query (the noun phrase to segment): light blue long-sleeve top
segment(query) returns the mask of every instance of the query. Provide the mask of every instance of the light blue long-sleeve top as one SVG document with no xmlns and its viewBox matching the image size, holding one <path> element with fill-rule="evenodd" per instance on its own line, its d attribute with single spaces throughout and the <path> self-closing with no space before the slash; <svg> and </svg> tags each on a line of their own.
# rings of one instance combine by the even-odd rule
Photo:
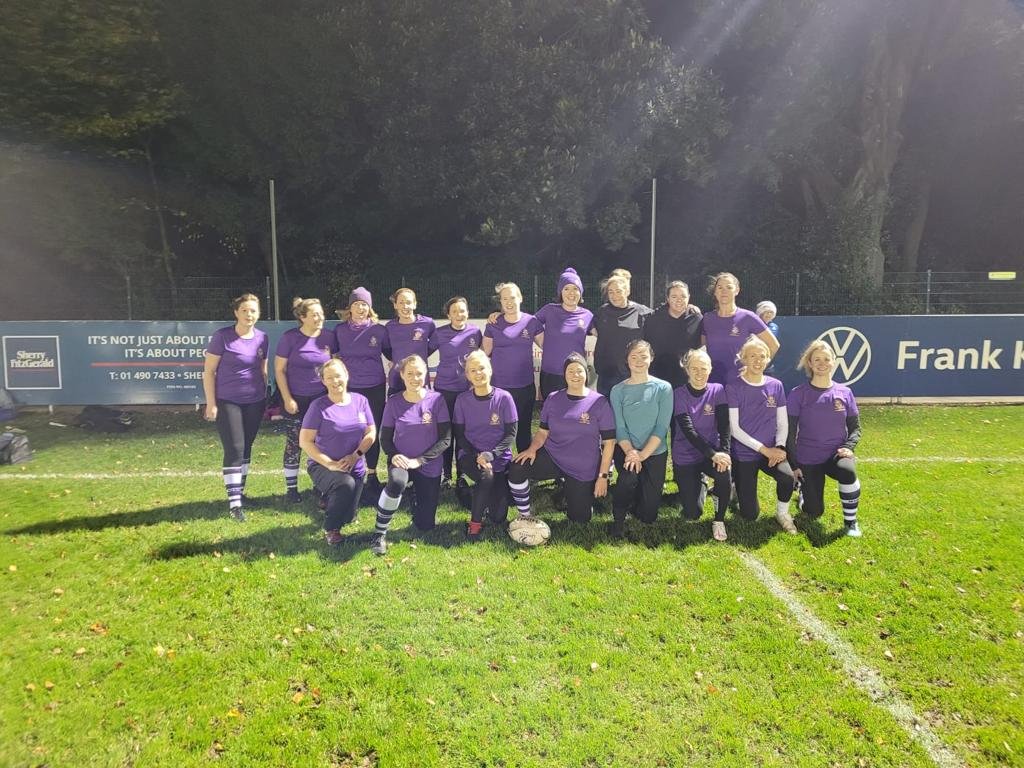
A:
<svg viewBox="0 0 1024 768">
<path fill-rule="evenodd" d="M 640 384 L 630 384 L 626 381 L 621 382 L 613 387 L 610 393 L 610 399 L 616 422 L 616 441 L 628 440 L 636 449 L 641 449 L 652 435 L 656 435 L 661 441 L 653 455 L 664 453 L 668 448 L 667 436 L 672 416 L 673 406 L 673 395 L 671 383 L 651 376 L 648 382 Z"/>
</svg>

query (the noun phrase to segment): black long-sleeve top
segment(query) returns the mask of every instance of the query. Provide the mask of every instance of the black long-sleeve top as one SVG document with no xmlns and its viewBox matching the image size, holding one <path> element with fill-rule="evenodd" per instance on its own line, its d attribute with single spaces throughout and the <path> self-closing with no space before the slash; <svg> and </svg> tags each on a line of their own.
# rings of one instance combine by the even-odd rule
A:
<svg viewBox="0 0 1024 768">
<path fill-rule="evenodd" d="M 702 314 L 699 308 L 691 304 L 679 318 L 673 318 L 669 312 L 667 304 L 663 304 L 645 319 L 643 336 L 652 346 L 654 357 L 650 370 L 651 375 L 670 382 L 674 388 L 683 385 L 687 379 L 680 365 L 681 358 L 689 351 L 701 347 L 701 326 Z"/>
<path fill-rule="evenodd" d="M 717 452 L 730 453 L 731 445 L 731 435 L 728 404 L 721 404 L 715 407 L 715 419 L 716 427 L 719 437 L 719 448 L 710 445 L 696 430 L 688 413 L 681 413 L 676 415 L 676 424 L 686 438 L 705 458 L 709 459 Z M 700 397 L 703 390 L 696 390 L 686 383 L 687 390 L 695 397 Z"/>
</svg>

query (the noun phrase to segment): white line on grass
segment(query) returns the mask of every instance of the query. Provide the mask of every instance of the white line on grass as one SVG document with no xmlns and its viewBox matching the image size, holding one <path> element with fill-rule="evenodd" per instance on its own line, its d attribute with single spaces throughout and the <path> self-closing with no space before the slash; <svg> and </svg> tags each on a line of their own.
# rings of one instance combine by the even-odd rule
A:
<svg viewBox="0 0 1024 768">
<path fill-rule="evenodd" d="M 222 477 L 221 470 L 172 470 L 167 469 L 151 471 L 42 473 L 14 472 L 0 472 L 0 480 L 102 480 L 166 478 L 189 478 Z M 930 456 L 870 457 L 858 458 L 859 464 L 920 464 L 939 463 L 962 464 L 1024 464 L 1024 456 L 998 457 Z M 280 475 L 280 469 L 253 469 L 249 474 L 253 476 Z"/>
<path fill-rule="evenodd" d="M 742 561 L 772 594 L 785 605 L 805 630 L 825 643 L 831 653 L 842 665 L 846 673 L 858 688 L 862 689 L 873 703 L 887 710 L 912 738 L 921 745 L 936 766 L 940 768 L 965 768 L 965 763 L 942 742 L 925 720 L 916 714 L 909 703 L 900 696 L 884 679 L 880 673 L 862 660 L 851 645 L 841 638 L 798 599 L 770 569 L 754 555 L 744 552 L 738 552 Z"/>
</svg>

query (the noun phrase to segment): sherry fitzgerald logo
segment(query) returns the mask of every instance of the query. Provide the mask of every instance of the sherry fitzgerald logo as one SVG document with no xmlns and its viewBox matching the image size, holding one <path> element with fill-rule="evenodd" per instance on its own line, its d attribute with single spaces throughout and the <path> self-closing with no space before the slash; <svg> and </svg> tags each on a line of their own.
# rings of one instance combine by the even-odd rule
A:
<svg viewBox="0 0 1024 768">
<path fill-rule="evenodd" d="M 62 389 L 59 342 L 59 336 L 4 336 L 2 340 L 4 367 L 5 388 L 9 390 L 57 390 Z"/>
<path fill-rule="evenodd" d="M 829 329 L 818 336 L 818 340 L 823 340 L 831 346 L 836 356 L 836 370 L 833 377 L 838 382 L 849 385 L 861 379 L 867 372 L 870 366 L 872 357 L 870 344 L 866 337 L 859 331 L 851 327 L 842 326 Z"/>
</svg>

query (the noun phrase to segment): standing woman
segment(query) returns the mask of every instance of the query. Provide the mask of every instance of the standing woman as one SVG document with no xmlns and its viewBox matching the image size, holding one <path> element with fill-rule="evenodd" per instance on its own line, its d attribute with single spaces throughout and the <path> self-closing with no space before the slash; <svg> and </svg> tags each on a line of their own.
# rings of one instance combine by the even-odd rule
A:
<svg viewBox="0 0 1024 768">
<path fill-rule="evenodd" d="M 794 476 L 787 459 L 786 444 L 788 432 L 788 417 L 784 390 L 780 381 L 763 374 L 770 360 L 770 348 L 759 337 L 750 337 L 739 350 L 740 376 L 726 387 L 733 452 L 732 470 L 741 516 L 748 520 L 755 520 L 760 511 L 757 495 L 758 475 L 762 472 L 772 477 L 776 484 L 776 519 L 786 533 L 798 533 L 789 512 L 789 504 L 794 488 Z"/>
<path fill-rule="evenodd" d="M 308 456 L 308 471 L 315 487 L 326 498 L 325 537 L 328 545 L 337 546 L 342 542 L 341 527 L 353 520 L 363 487 L 366 468 L 364 457 L 376 436 L 375 426 L 368 402 L 363 396 L 348 390 L 349 372 L 341 360 L 331 359 L 320 368 L 321 379 L 328 393 L 314 400 L 307 409 L 299 435 L 299 443 Z"/>
<path fill-rule="evenodd" d="M 861 436 L 858 407 L 852 391 L 845 385 L 834 382 L 831 377 L 837 362 L 832 348 L 825 341 L 815 340 L 804 351 L 798 364 L 810 378 L 810 382 L 799 385 L 790 392 L 787 402 L 789 421 L 789 454 L 793 461 L 794 475 L 801 481 L 800 509 L 812 518 L 819 518 L 824 513 L 824 492 L 825 476 L 831 477 L 837 481 L 847 536 L 861 537 L 857 516 L 861 488 L 857 474 L 854 453 Z"/>
<path fill-rule="evenodd" d="M 349 373 L 348 391 L 361 395 L 367 399 L 376 425 L 380 425 L 386 400 L 386 379 L 382 355 L 387 335 L 385 327 L 378 322 L 378 317 L 372 306 L 372 294 L 363 287 L 358 287 L 350 293 L 347 309 L 337 312 L 341 321 L 335 328 L 338 358 L 344 363 Z M 365 488 L 367 498 L 376 498 L 380 491 L 377 469 L 380 447 L 376 440 L 368 450 L 365 458 L 368 471 Z"/>
<path fill-rule="evenodd" d="M 474 482 L 471 505 L 471 520 L 466 533 L 471 541 L 479 539 L 485 513 L 491 522 L 506 522 L 508 506 L 508 467 L 512 459 L 511 446 L 516 434 L 518 417 L 512 396 L 506 391 L 492 386 L 492 369 L 490 359 L 479 349 L 468 356 L 465 363 L 466 376 L 472 388 L 457 397 L 453 413 L 453 430 L 459 450 L 458 461 L 460 476 L 471 478 Z"/>
<path fill-rule="evenodd" d="M 562 389 L 565 383 L 562 366 L 569 353 L 576 353 L 585 358 L 585 343 L 593 318 L 593 313 L 580 306 L 583 292 L 583 285 L 575 269 L 568 266 L 561 275 L 558 282 L 559 301 L 547 304 L 537 312 L 536 317 L 544 327 L 543 333 L 537 335 L 535 341 L 543 350 L 541 363 L 540 390 L 542 400 L 555 391 Z"/>
<path fill-rule="evenodd" d="M 483 334 L 476 326 L 468 324 L 468 302 L 465 297 L 456 296 L 446 301 L 445 310 L 449 323 L 436 329 L 430 340 L 429 352 L 439 351 L 439 360 L 433 388 L 442 395 L 448 408 L 449 414 L 454 414 L 456 398 L 470 387 L 466 377 L 465 362 L 470 354 L 481 349 Z M 443 455 L 443 484 L 450 484 L 453 476 L 452 462 L 457 441 L 453 441 Z"/>
<path fill-rule="evenodd" d="M 702 314 L 699 308 L 690 303 L 690 290 L 686 283 L 678 280 L 669 283 L 666 293 L 666 301 L 647 318 L 643 330 L 643 338 L 651 343 L 654 356 L 650 371 L 652 375 L 667 381 L 676 389 L 685 383 L 685 374 L 680 362 L 687 353 L 702 346 L 701 329 Z"/>
<path fill-rule="evenodd" d="M 703 316 L 702 341 L 712 360 L 712 382 L 728 385 L 739 379 L 740 371 L 738 353 L 749 336 L 755 336 L 767 346 L 770 360 L 778 351 L 779 343 L 763 321 L 753 312 L 737 307 L 736 298 L 740 291 L 740 283 L 734 274 L 723 272 L 714 277 L 711 289 L 716 305 L 716 311 Z"/>
<path fill-rule="evenodd" d="M 612 456 L 615 445 L 615 418 L 608 400 L 597 392 L 588 388 L 586 359 L 574 351 L 564 361 L 564 380 L 567 386 L 548 397 L 542 407 L 539 427 L 529 447 L 515 458 L 509 470 L 509 486 L 521 518 L 531 517 L 530 482 L 551 479 L 564 479 L 564 490 L 569 521 L 582 523 L 591 520 L 593 499 L 607 495 Z"/>
<path fill-rule="evenodd" d="M 725 514 L 729 504 L 731 488 L 730 470 L 731 464 L 729 411 L 724 386 L 708 382 L 712 367 L 710 357 L 703 349 L 694 349 L 687 354 L 682 364 L 686 370 L 687 382 L 674 390 L 674 411 L 677 428 L 672 445 L 674 476 L 679 487 L 683 517 L 689 520 L 698 520 L 703 512 L 703 503 L 706 490 L 702 478 L 704 473 L 713 479 L 713 495 L 716 501 L 715 515 L 712 525 L 713 538 L 717 541 L 726 541 Z"/>
<path fill-rule="evenodd" d="M 668 453 L 667 437 L 673 409 L 672 386 L 666 381 L 650 376 L 649 370 L 653 357 L 650 344 L 642 339 L 631 341 L 625 351 L 630 373 L 629 377 L 612 388 L 610 400 L 615 418 L 616 430 L 615 465 L 620 468 L 613 496 L 613 519 L 611 534 L 617 538 L 623 535 L 626 516 L 631 512 L 643 522 L 650 523 L 656 520 L 664 486 Z"/>
<path fill-rule="evenodd" d="M 387 358 L 395 363 L 388 376 L 388 397 L 403 390 L 404 384 L 398 369 L 397 362 L 415 354 L 425 361 L 429 356 L 429 348 L 430 340 L 436 329 L 434 319 L 416 313 L 417 301 L 415 292 L 408 288 L 401 288 L 390 297 L 397 316 L 385 324 L 387 335 L 384 353 Z"/>
<path fill-rule="evenodd" d="M 631 342 L 642 338 L 646 321 L 653 312 L 650 308 L 630 300 L 631 273 L 624 269 L 614 269 L 606 280 L 604 288 L 608 301 L 595 311 L 591 326 L 591 333 L 597 337 L 594 353 L 594 365 L 598 378 L 596 387 L 601 394 L 608 397 L 613 386 L 628 377 L 630 373 L 626 360 L 625 350 Z"/>
<path fill-rule="evenodd" d="M 419 355 L 411 355 L 401 360 L 396 366 L 404 384 L 403 390 L 390 397 L 385 407 L 380 433 L 381 446 L 388 457 L 388 481 L 378 500 L 375 533 L 371 542 L 371 551 L 381 556 L 387 552 L 386 535 L 392 518 L 400 503 L 402 494 L 411 481 L 415 490 L 412 513 L 414 526 L 421 531 L 431 530 L 435 525 L 442 471 L 441 456 L 450 443 L 451 427 L 449 414 L 443 396 L 426 388 L 427 364 Z"/>
<path fill-rule="evenodd" d="M 521 311 L 522 295 L 516 283 L 500 283 L 494 288 L 503 311 L 485 326 L 482 350 L 491 357 L 493 369 L 493 384 L 509 393 L 514 401 L 518 418 L 516 437 L 516 450 L 519 454 L 529 447 L 532 434 L 532 422 L 537 390 L 534 375 L 534 362 L 533 350 L 536 337 L 543 332 L 543 326 L 534 316 Z"/>
<path fill-rule="evenodd" d="M 243 492 L 251 458 L 252 446 L 259 429 L 266 403 L 269 342 L 267 335 L 255 327 L 260 315 L 259 298 L 247 292 L 233 300 L 231 305 L 236 319 L 236 324 L 214 331 L 206 350 L 203 374 L 206 420 L 216 422 L 223 448 L 222 475 L 228 498 L 229 513 L 235 520 L 244 521 Z"/>
<path fill-rule="evenodd" d="M 298 489 L 298 478 L 300 459 L 299 430 L 309 404 L 315 399 L 325 394 L 326 390 L 318 373 L 319 368 L 337 352 L 335 334 L 324 331 L 324 311 L 318 298 L 305 299 L 297 298 L 293 301 L 293 312 L 300 324 L 298 328 L 289 329 L 281 337 L 276 348 L 274 364 L 275 377 L 286 415 L 286 427 L 283 466 L 287 502 L 295 503 L 302 501 Z"/>
</svg>

